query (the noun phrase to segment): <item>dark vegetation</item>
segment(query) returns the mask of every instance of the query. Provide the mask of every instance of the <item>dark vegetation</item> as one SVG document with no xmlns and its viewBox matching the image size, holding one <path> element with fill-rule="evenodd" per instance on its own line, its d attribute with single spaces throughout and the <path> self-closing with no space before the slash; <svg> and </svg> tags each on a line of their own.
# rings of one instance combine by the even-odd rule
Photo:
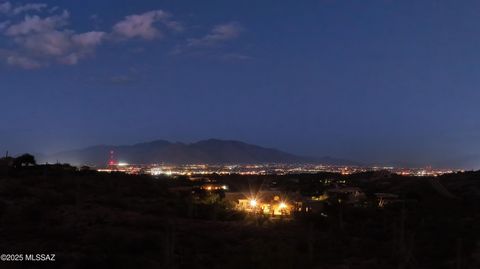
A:
<svg viewBox="0 0 480 269">
<path fill-rule="evenodd" d="M 134 176 L 116 173 L 108 174 L 98 173 L 87 168 L 77 169 L 68 165 L 35 165 L 31 158 L 13 159 L 0 159 L 0 248 L 3 253 L 57 253 L 55 267 L 72 268 L 332 268 L 414 268 L 457 269 L 480 268 L 480 172 L 470 172 L 447 175 L 438 179 L 402 177 L 388 174 L 368 173 L 345 176 L 333 174 L 271 176 L 211 176 L 218 182 L 229 184 L 233 190 L 265 188 L 273 184 L 276 188 L 311 195 L 325 191 L 324 179 L 346 179 L 348 185 L 363 188 L 368 199 L 363 203 L 351 205 L 337 203 L 326 204 L 323 214 L 301 215 L 290 221 L 259 221 L 230 209 L 231 205 L 222 199 L 220 194 L 193 197 L 189 191 L 171 191 L 194 185 L 188 178 L 154 178 L 147 176 Z M 376 192 L 396 193 L 404 201 L 384 208 L 376 207 L 373 196 Z M 2 268 L 52 267 L 47 263 L 1 263 Z M 455 197 L 450 197 L 433 187 L 431 180 L 438 180 Z"/>
</svg>

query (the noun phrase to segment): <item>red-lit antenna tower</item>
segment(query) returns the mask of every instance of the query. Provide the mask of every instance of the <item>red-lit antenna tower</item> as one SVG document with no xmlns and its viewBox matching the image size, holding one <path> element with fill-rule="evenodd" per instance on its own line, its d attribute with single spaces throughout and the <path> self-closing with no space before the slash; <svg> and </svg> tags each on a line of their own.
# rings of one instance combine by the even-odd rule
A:
<svg viewBox="0 0 480 269">
<path fill-rule="evenodd" d="M 108 164 L 111 168 L 111 166 L 116 166 L 117 164 L 117 163 L 115 159 L 114 154 L 115 153 L 114 150 L 111 150 L 110 152 L 110 156 Z"/>
</svg>

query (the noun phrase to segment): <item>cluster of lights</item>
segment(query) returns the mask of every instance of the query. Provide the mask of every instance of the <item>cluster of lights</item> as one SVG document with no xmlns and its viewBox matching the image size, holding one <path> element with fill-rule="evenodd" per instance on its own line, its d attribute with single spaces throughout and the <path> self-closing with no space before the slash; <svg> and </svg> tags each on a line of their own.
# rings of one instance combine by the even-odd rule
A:
<svg viewBox="0 0 480 269">
<path fill-rule="evenodd" d="M 249 203 L 252 208 L 254 208 L 258 206 L 258 201 L 255 199 L 253 198 L 249 200 Z M 288 205 L 284 202 L 280 202 L 279 204 L 279 208 L 282 209 L 287 209 L 288 207 Z"/>
<path fill-rule="evenodd" d="M 136 165 L 121 161 L 117 162 L 114 157 L 112 151 L 110 159 L 106 168 L 98 169 L 100 171 L 120 171 L 126 169 L 131 173 L 144 173 L 156 176 L 163 175 L 169 176 L 184 175 L 188 176 L 195 175 L 209 175 L 213 173 L 221 175 L 237 174 L 242 175 L 257 175 L 274 174 L 279 175 L 286 174 L 309 173 L 328 172 L 339 173 L 346 175 L 362 172 L 373 171 L 386 171 L 397 174 L 407 176 L 437 176 L 450 173 L 457 172 L 456 170 L 446 169 L 434 169 L 430 167 L 426 168 L 399 168 L 388 166 L 361 167 L 357 166 L 336 166 L 308 164 L 273 164 L 251 165 L 208 165 L 204 164 L 178 165 L 153 164 L 143 165 Z M 130 169 L 134 166 L 134 170 Z"/>
<path fill-rule="evenodd" d="M 208 191 L 217 190 L 228 190 L 228 186 L 226 185 L 216 186 L 218 185 L 205 185 L 207 186 L 203 186 L 202 188 Z"/>
</svg>

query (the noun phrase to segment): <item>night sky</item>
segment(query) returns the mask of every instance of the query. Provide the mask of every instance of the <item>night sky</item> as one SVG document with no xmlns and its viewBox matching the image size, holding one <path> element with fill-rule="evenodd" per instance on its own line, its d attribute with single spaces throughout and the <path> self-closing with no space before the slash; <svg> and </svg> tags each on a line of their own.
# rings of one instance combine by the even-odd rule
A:
<svg viewBox="0 0 480 269">
<path fill-rule="evenodd" d="M 239 140 L 304 155 L 340 157 L 367 163 L 422 165 L 480 168 L 480 89 L 480 1 L 420 1 L 416 0 L 350 1 L 265 1 L 100 0 L 27 2 L 29 1 L 0 1 L 0 96 L 2 111 L 0 121 L 0 151 L 13 153 L 34 152 L 48 153 L 98 144 L 128 144 L 158 139 L 187 142 L 210 138 Z"/>
</svg>

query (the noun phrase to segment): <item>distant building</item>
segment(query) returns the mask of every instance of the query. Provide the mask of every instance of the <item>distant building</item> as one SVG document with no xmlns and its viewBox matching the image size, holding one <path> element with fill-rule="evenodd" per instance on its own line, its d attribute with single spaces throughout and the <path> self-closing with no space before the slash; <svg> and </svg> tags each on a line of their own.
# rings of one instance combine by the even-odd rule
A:
<svg viewBox="0 0 480 269">
<path fill-rule="evenodd" d="M 330 189 L 326 191 L 326 193 L 328 201 L 332 202 L 332 201 L 340 203 L 356 203 L 365 199 L 366 197 L 365 193 L 359 188 L 357 187 L 344 187 L 340 188 L 336 188 Z"/>
</svg>

